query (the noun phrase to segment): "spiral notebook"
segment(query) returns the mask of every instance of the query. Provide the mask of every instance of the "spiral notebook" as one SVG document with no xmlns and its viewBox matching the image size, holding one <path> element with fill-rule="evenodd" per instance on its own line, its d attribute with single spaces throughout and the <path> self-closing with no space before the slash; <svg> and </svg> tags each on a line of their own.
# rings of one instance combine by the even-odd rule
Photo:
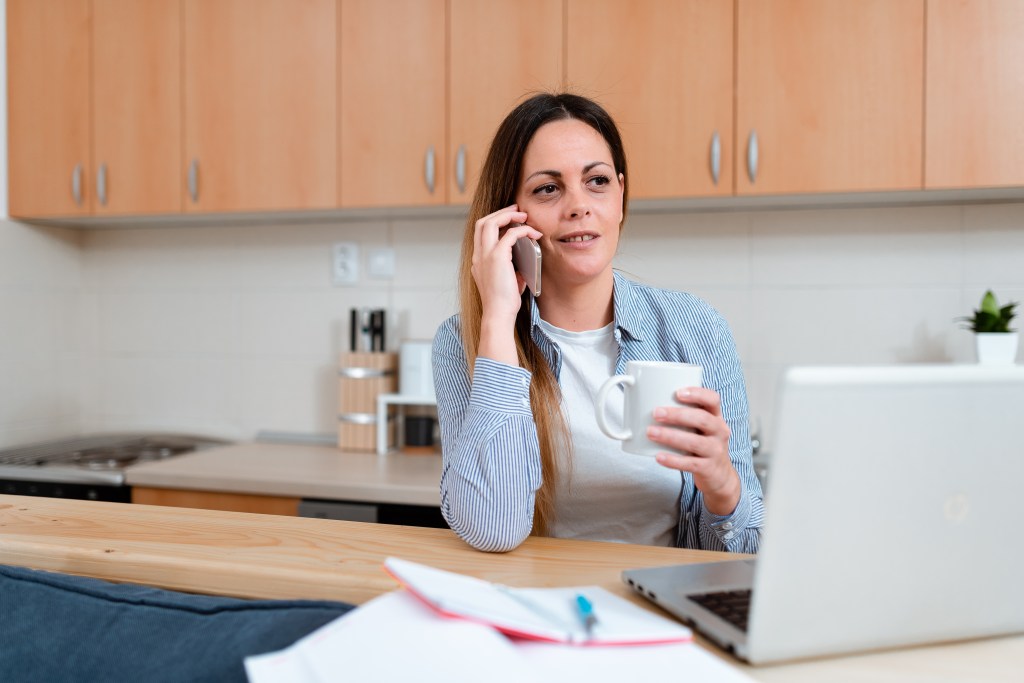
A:
<svg viewBox="0 0 1024 683">
<path fill-rule="evenodd" d="M 488 625 L 505 634 L 521 638 L 577 645 L 632 645 L 684 642 L 692 639 L 692 632 L 685 626 L 640 607 L 597 586 L 562 588 L 514 588 L 396 558 L 390 557 L 384 563 L 385 570 L 410 592 L 440 614 L 461 618 Z M 580 610 L 580 597 L 590 606 L 589 619 Z"/>
</svg>

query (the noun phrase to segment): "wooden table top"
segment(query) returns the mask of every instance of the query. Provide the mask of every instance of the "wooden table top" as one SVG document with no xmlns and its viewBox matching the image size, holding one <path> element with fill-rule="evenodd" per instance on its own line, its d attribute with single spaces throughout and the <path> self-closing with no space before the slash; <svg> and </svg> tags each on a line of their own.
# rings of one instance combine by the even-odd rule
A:
<svg viewBox="0 0 1024 683">
<path fill-rule="evenodd" d="M 0 563 L 193 592 L 259 598 L 333 599 L 359 604 L 398 586 L 382 569 L 382 561 L 390 555 L 510 585 L 541 587 L 597 584 L 644 607 L 655 609 L 621 582 L 622 569 L 735 558 L 727 553 L 532 537 L 511 553 L 492 554 L 475 551 L 447 530 L 176 508 L 0 495 Z M 1024 654 L 1024 636 L 1018 636 L 761 667 L 746 667 L 708 647 L 761 682 L 889 682 L 1020 681 Z"/>
<path fill-rule="evenodd" d="M 394 556 L 511 585 L 541 587 L 597 584 L 641 604 L 619 577 L 623 568 L 734 558 L 728 554 L 669 548 L 531 537 L 514 552 L 503 554 L 482 553 L 471 548 L 449 530 L 154 506 L 0 495 L 0 563 L 4 563 L 186 591 L 257 598 L 307 598 L 339 600 L 358 604 L 398 587 L 382 568 L 384 558 Z"/>
</svg>

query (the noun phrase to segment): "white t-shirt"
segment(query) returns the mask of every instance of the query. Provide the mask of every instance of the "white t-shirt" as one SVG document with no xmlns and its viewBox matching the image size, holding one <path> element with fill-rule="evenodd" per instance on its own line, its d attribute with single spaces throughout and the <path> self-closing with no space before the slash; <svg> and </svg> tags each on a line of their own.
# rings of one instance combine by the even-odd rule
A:
<svg viewBox="0 0 1024 683">
<path fill-rule="evenodd" d="M 664 546 L 674 546 L 680 506 L 681 474 L 658 464 L 653 458 L 626 453 L 619 442 L 604 435 L 597 424 L 593 402 L 601 385 L 614 374 L 618 351 L 613 323 L 594 331 L 570 332 L 541 321 L 541 327 L 558 346 L 562 355 L 559 382 L 562 393 L 562 406 L 571 434 L 574 451 L 571 462 L 561 453 L 560 479 L 555 492 L 555 508 L 551 534 L 556 537 L 612 541 Z M 606 406 L 609 423 L 620 428 L 623 420 L 623 395 L 621 391 L 612 391 Z"/>
</svg>

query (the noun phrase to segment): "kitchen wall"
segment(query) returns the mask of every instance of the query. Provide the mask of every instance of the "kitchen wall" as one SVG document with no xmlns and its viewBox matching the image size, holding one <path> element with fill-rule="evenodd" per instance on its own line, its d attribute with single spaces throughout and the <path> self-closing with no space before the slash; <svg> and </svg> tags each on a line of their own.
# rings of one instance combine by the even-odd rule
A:
<svg viewBox="0 0 1024 683">
<path fill-rule="evenodd" d="M 37 228 L 0 220 L 0 447 L 79 431 L 82 426 L 83 405 L 88 399 L 83 382 L 85 370 L 92 362 L 94 355 L 86 340 L 87 321 L 82 306 L 83 264 L 82 233 L 65 229 Z"/>
<path fill-rule="evenodd" d="M 447 218 L 350 220 L 298 225 L 227 225 L 199 227 L 134 227 L 85 231 L 24 225 L 0 219 L 0 447 L 85 430 L 128 429 L 187 430 L 243 439 L 262 431 L 329 434 L 335 430 L 337 357 L 347 338 L 347 312 L 351 306 L 387 307 L 392 313 L 392 345 L 403 338 L 428 338 L 455 306 L 454 276 L 462 221 L 455 215 Z M 1024 300 L 1024 203 L 875 208 L 633 214 L 628 221 L 617 265 L 627 273 L 653 284 L 697 292 L 721 310 L 731 322 L 745 367 L 753 417 L 770 445 L 775 391 L 782 368 L 794 363 L 974 362 L 973 337 L 952 322 L 976 306 L 985 287 L 994 287 L 1003 300 Z M 362 248 L 364 275 L 357 288 L 332 287 L 329 277 L 330 246 L 337 241 L 356 241 Z M 396 275 L 387 281 L 365 278 L 366 251 L 386 245 L 395 249 Z M 4 0 L 0 0 L 0 131 L 6 116 Z M 0 216 L 6 215 L 6 138 L 0 134 Z"/>
<path fill-rule="evenodd" d="M 392 346 L 404 338 L 429 338 L 439 322 L 453 311 L 461 218 L 456 215 L 423 219 L 368 219 L 293 225 L 275 224 L 113 228 L 83 231 L 0 222 L 0 446 L 87 429 L 166 429 L 198 431 L 233 438 L 251 438 L 260 430 L 328 434 L 334 431 L 337 356 L 348 339 L 347 311 L 353 306 L 387 307 L 392 313 Z M 776 384 L 785 365 L 807 363 L 973 362 L 973 337 L 952 321 L 975 307 L 985 287 L 994 287 L 1003 300 L 1024 300 L 1024 203 L 875 208 L 632 214 L 626 225 L 617 265 L 627 273 L 653 284 L 696 292 L 720 309 L 732 324 L 746 371 L 752 410 L 770 445 Z M 333 287 L 330 281 L 330 248 L 337 241 L 356 241 L 361 247 L 363 277 L 357 287 Z M 366 278 L 366 252 L 387 245 L 395 250 L 396 273 L 393 279 Z"/>
<path fill-rule="evenodd" d="M 87 429 L 184 429 L 246 439 L 261 430 L 327 434 L 335 431 L 337 354 L 345 347 L 350 306 L 386 306 L 392 313 L 393 340 L 431 337 L 438 323 L 453 311 L 461 218 L 454 216 L 423 219 L 380 219 L 297 225 L 238 225 L 104 229 L 77 233 L 12 226 L 1 232 L 20 255 L 4 245 L 1 258 L 22 275 L 0 289 L 0 297 L 15 297 L 16 327 L 4 335 L 5 377 L 15 377 L 0 389 L 0 430 L 13 409 L 37 419 L 52 413 L 71 425 L 77 408 Z M 617 266 L 641 280 L 697 293 L 722 310 L 733 327 L 747 375 L 752 411 L 770 443 L 776 383 L 785 365 L 807 363 L 974 362 L 973 337 L 952 321 L 976 306 L 985 287 L 992 286 L 1003 299 L 1024 300 L 1024 203 L 875 208 L 633 214 L 627 222 Z M 336 241 L 356 241 L 361 247 L 363 276 L 357 288 L 331 286 L 330 248 Z M 367 251 L 385 245 L 395 249 L 395 278 L 379 281 L 365 277 Z M 75 405 L 73 378 L 66 387 L 51 378 L 81 375 L 82 401 Z M 42 315 L 43 322 L 29 322 L 29 313 Z M 39 375 L 52 379 L 34 386 Z"/>
<path fill-rule="evenodd" d="M 6 134 L 0 134 L 0 447 L 77 431 L 82 427 L 83 379 L 86 356 L 81 334 L 83 324 L 81 304 L 82 268 L 81 234 L 75 231 L 47 228 L 32 228 L 7 221 L 7 173 Z M 0 0 L 0 131 L 6 131 L 6 2 Z"/>
</svg>

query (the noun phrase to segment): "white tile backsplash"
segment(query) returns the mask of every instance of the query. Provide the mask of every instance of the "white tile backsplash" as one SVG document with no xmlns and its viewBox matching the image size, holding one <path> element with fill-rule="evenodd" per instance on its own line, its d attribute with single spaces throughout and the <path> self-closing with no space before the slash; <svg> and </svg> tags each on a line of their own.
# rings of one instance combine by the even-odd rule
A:
<svg viewBox="0 0 1024 683">
<path fill-rule="evenodd" d="M 237 294 L 224 291 L 139 289 L 130 290 L 116 289 L 106 293 L 99 299 L 98 332 L 98 345 L 106 354 L 221 354 L 238 344 L 237 321 L 238 317 Z"/>
<path fill-rule="evenodd" d="M 393 304 L 396 315 L 396 330 L 399 339 L 422 340 L 432 340 L 441 322 L 457 312 L 458 296 L 455 287 L 445 289 L 424 288 L 414 289 L 396 289 L 393 295 Z"/>
<path fill-rule="evenodd" d="M 750 213 L 719 213 L 715 214 L 655 214 L 630 216 L 621 236 L 615 266 L 632 277 L 657 286 L 688 290 L 700 286 L 716 286 L 747 287 L 750 280 Z"/>
<path fill-rule="evenodd" d="M 982 292 L 989 287 L 997 289 L 997 295 L 1014 288 L 1019 289 L 1024 285 L 1024 213 L 1018 204 L 969 206 L 964 208 L 964 282 Z M 1000 298 L 1009 300 L 1009 296 L 1000 296 Z"/>
<path fill-rule="evenodd" d="M 805 286 L 811 283 L 824 286 L 900 287 L 922 285 L 960 285 L 964 263 L 961 248 L 960 210 L 948 207 L 917 207 L 911 208 L 782 211 L 759 216 L 751 235 L 751 260 L 752 282 L 756 287 Z"/>
<path fill-rule="evenodd" d="M 223 415 L 229 404 L 232 388 L 230 366 L 225 356 L 194 357 L 151 354 L 111 355 L 103 354 L 98 360 L 98 386 L 94 388 L 95 412 L 90 405 L 88 418 L 101 421 L 105 415 L 125 419 L 147 420 L 151 417 L 173 416 L 179 419 L 205 419 L 212 415 Z"/>
<path fill-rule="evenodd" d="M 393 244 L 395 252 L 395 276 L 393 284 L 395 288 L 409 288 L 436 287 L 447 289 L 456 287 L 458 266 L 460 262 L 462 237 L 465 229 L 465 220 L 460 218 L 417 221 L 396 221 L 393 227 Z"/>
<path fill-rule="evenodd" d="M 230 403 L 237 426 L 241 432 L 252 435 L 262 430 L 305 433 L 328 433 L 336 431 L 338 404 L 338 379 L 336 362 L 326 360 L 240 359 L 229 362 L 231 380 L 229 389 Z"/>
<path fill-rule="evenodd" d="M 231 270 L 235 287 L 262 289 L 290 289 L 331 288 L 332 244 L 339 242 L 354 242 L 360 245 L 360 269 L 358 287 L 387 289 L 387 284 L 367 277 L 366 260 L 369 249 L 389 245 L 390 226 L 385 222 L 348 222 L 335 225 L 307 225 L 283 226 L 261 225 L 251 233 L 247 230 L 242 236 L 224 232 L 224 238 L 233 240 Z"/>
<path fill-rule="evenodd" d="M 18 224 L 0 219 L 0 285 L 0 291 L 13 289 L 22 290 L 29 288 L 57 289 L 76 288 L 80 286 L 84 267 L 82 256 L 83 233 L 74 230 Z"/>
<path fill-rule="evenodd" d="M 880 364 L 898 362 L 963 362 L 969 359 L 955 357 L 951 343 L 955 328 L 953 320 L 958 313 L 958 289 L 899 289 L 793 288 L 779 289 L 757 288 L 752 295 L 752 329 L 757 337 L 748 360 L 761 364 Z"/>
<path fill-rule="evenodd" d="M 389 309 L 389 349 L 397 350 L 402 339 L 430 339 L 441 321 L 455 311 L 463 218 L 378 218 L 281 226 L 268 224 L 130 228 L 78 231 L 0 223 L 0 445 L 87 429 L 166 429 L 203 432 L 230 438 L 250 438 L 262 430 L 331 434 L 336 427 L 337 354 L 348 347 L 348 309 L 361 306 Z M 989 286 L 1005 301 L 1024 301 L 1024 203 L 1008 204 L 631 214 L 615 262 L 624 271 L 650 284 L 689 291 L 707 300 L 729 319 L 745 369 L 751 406 L 770 447 L 777 384 L 786 365 L 819 363 L 974 362 L 973 335 L 958 328 L 954 318 L 969 314 Z M 330 280 L 330 245 L 343 240 L 360 244 L 362 275 L 356 287 L 333 287 Z M 396 273 L 391 280 L 365 277 L 369 249 L 394 248 Z"/>
<path fill-rule="evenodd" d="M 334 358 L 342 351 L 347 350 L 350 308 L 354 307 L 387 308 L 390 304 L 390 295 L 385 289 L 359 290 L 323 289 L 316 291 L 247 291 L 239 294 L 237 353 L 246 358 L 261 357 L 286 358 L 313 358 L 325 361 Z"/>
<path fill-rule="evenodd" d="M 109 229 L 84 232 L 85 284 L 90 287 L 106 291 L 119 289 L 154 288 L 190 289 L 231 286 L 238 281 L 236 251 L 231 246 L 245 244 L 247 232 L 243 227 L 234 227 L 214 229 L 197 227 Z"/>
</svg>

